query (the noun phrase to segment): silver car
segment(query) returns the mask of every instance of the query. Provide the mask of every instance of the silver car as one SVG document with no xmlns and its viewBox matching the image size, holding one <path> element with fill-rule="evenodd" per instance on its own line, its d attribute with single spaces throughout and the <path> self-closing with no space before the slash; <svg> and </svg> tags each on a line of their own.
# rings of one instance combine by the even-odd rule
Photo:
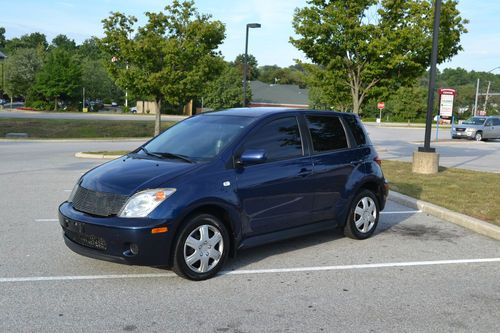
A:
<svg viewBox="0 0 500 333">
<path fill-rule="evenodd" d="M 461 124 L 452 127 L 451 135 L 453 139 L 462 138 L 475 139 L 476 141 L 480 141 L 490 139 L 500 139 L 500 116 L 476 116 L 468 119 Z"/>
</svg>

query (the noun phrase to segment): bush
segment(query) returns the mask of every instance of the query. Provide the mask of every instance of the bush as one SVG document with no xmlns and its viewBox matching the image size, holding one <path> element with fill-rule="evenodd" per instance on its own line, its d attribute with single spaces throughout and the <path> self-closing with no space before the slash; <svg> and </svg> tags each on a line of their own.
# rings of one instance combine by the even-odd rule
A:
<svg viewBox="0 0 500 333">
<path fill-rule="evenodd" d="M 103 101 L 104 104 L 111 104 L 112 102 L 111 98 L 107 97 L 108 98 L 104 98 Z"/>
<path fill-rule="evenodd" d="M 54 106 L 45 101 L 38 100 L 36 101 L 31 102 L 29 106 L 36 110 L 41 111 L 51 110 L 53 107 Z"/>
</svg>

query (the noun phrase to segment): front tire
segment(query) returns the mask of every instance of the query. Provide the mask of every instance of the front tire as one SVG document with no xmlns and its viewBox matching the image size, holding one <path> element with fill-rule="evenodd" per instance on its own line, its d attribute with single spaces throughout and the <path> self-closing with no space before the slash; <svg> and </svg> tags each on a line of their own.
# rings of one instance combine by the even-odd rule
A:
<svg viewBox="0 0 500 333">
<path fill-rule="evenodd" d="M 355 239 L 365 239 L 370 237 L 374 232 L 378 223 L 380 210 L 378 201 L 375 195 L 370 190 L 364 190 L 357 194 L 352 202 L 351 207 L 344 229 L 345 236 Z"/>
<path fill-rule="evenodd" d="M 192 280 L 198 281 L 208 279 L 216 275 L 223 266 L 227 258 L 229 250 L 229 238 L 228 233 L 223 223 L 213 215 L 207 214 L 201 214 L 193 217 L 186 223 L 177 238 L 174 252 L 173 271 L 182 277 Z"/>
<path fill-rule="evenodd" d="M 483 140 L 483 136 L 482 132 L 478 132 L 474 135 L 476 136 L 474 137 L 476 141 L 481 141 Z"/>
</svg>

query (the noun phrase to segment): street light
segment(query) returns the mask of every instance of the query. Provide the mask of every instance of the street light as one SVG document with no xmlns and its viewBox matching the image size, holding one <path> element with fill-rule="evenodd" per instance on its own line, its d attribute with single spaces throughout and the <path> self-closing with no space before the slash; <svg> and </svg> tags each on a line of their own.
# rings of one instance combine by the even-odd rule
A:
<svg viewBox="0 0 500 333">
<path fill-rule="evenodd" d="M 249 29 L 252 28 L 261 28 L 261 24 L 257 23 L 250 23 L 246 25 L 246 37 L 245 48 L 244 63 L 243 84 L 243 104 L 244 108 L 246 106 L 247 98 L 247 92 L 246 94 L 247 88 L 247 80 L 248 60 L 248 41 Z"/>
<path fill-rule="evenodd" d="M 4 91 L 5 78 L 4 73 L 4 61 L 6 57 L 6 55 L 0 51 L 0 59 L 2 66 L 2 75 L 1 79 L 2 83 L 2 92 L 0 96 L 0 99 L 3 99 Z"/>
<path fill-rule="evenodd" d="M 477 81 L 476 90 L 475 102 L 474 106 L 473 115 L 474 117 L 477 113 L 477 106 L 478 102 L 479 88 L 480 80 L 478 77 Z M 485 113 L 486 111 L 487 103 L 489 95 L 490 85 L 491 85 L 491 81 L 488 81 L 488 85 L 487 90 L 485 97 L 484 108 L 483 108 Z M 498 66 L 486 72 L 489 73 L 490 73 L 499 68 L 500 68 L 500 66 Z"/>
</svg>

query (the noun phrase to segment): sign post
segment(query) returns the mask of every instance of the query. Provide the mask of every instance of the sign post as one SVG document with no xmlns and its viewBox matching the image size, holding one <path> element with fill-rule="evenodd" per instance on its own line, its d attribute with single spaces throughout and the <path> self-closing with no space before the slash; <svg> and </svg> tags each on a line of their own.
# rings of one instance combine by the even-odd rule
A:
<svg viewBox="0 0 500 333">
<path fill-rule="evenodd" d="M 385 102 L 379 102 L 377 103 L 377 107 L 379 110 L 379 121 L 377 122 L 381 123 L 381 119 L 382 119 L 381 117 L 382 111 L 385 107 Z"/>
</svg>

